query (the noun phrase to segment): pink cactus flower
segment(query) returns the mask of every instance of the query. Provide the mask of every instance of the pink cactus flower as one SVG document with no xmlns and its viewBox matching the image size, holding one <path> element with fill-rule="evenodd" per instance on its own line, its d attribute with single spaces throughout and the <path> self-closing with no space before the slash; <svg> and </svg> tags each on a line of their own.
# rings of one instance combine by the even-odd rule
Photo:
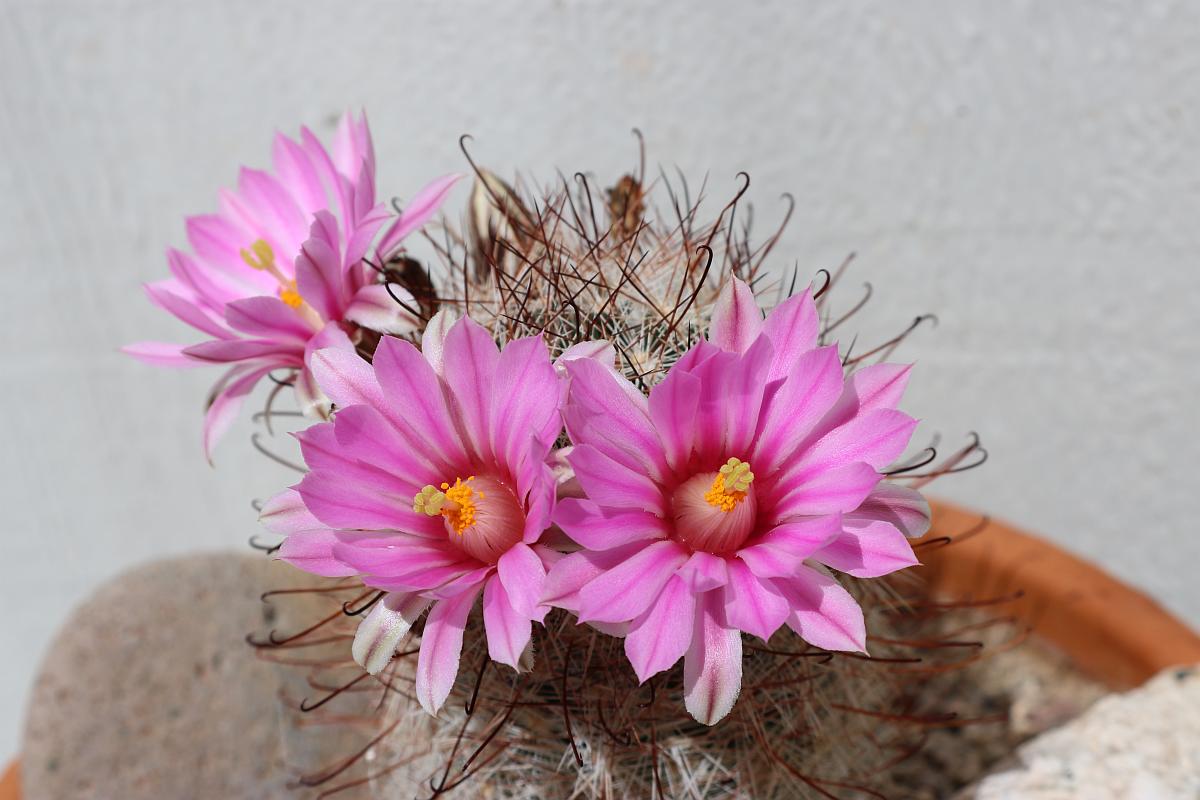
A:
<svg viewBox="0 0 1200 800">
<path fill-rule="evenodd" d="M 560 499 L 553 521 L 583 549 L 561 559 L 550 571 L 543 601 L 575 611 L 580 621 L 625 633 L 625 652 L 641 682 L 684 658 L 685 706 L 700 723 L 713 725 L 731 711 L 741 687 L 742 631 L 766 640 L 785 624 L 811 645 L 832 650 L 865 651 L 865 618 L 853 597 L 827 572 L 829 568 L 862 578 L 881 576 L 917 562 L 906 537 L 921 535 L 928 526 L 929 508 L 918 492 L 882 482 L 881 470 L 904 451 L 917 421 L 896 410 L 910 368 L 882 363 L 844 377 L 836 346 L 816 348 L 820 321 L 810 293 L 780 303 L 764 320 L 748 286 L 732 279 L 717 302 L 708 336 L 684 355 L 646 397 L 606 366 L 585 358 L 566 364 L 571 383 L 563 415 L 574 446 L 567 457 L 585 497 Z"/>
<path fill-rule="evenodd" d="M 413 330 L 418 321 L 392 298 L 363 259 L 390 211 L 375 200 L 375 157 L 365 114 L 356 119 L 347 113 L 341 121 L 330 152 L 304 127 L 298 142 L 277 134 L 273 150 L 274 173 L 243 167 L 236 191 L 221 191 L 218 213 L 188 218 L 186 228 L 192 254 L 169 248 L 167 258 L 172 278 L 145 285 L 151 302 L 212 338 L 191 347 L 150 341 L 127 346 L 124 351 L 143 361 L 160 366 L 232 365 L 215 385 L 205 420 L 203 441 L 206 457 L 236 416 L 238 407 L 257 382 L 274 369 L 295 370 L 295 388 L 303 411 L 320 417 L 328 413 L 328 401 L 319 393 L 306 366 L 313 351 L 330 345 L 351 349 L 362 328 L 385 334 L 401 334 Z M 383 258 L 395 251 L 403 238 L 429 220 L 458 176 L 445 176 L 422 189 L 381 239 L 376 253 Z M 392 288 L 404 300 L 404 289 Z"/>
<path fill-rule="evenodd" d="M 466 317 L 448 326 L 444 311 L 429 322 L 421 351 L 406 341 L 384 337 L 370 365 L 352 353 L 336 348 L 317 350 L 311 367 L 319 386 L 338 406 L 332 422 L 318 424 L 298 435 L 309 471 L 301 483 L 272 499 L 263 510 L 262 522 L 270 529 L 286 535 L 278 557 L 306 571 L 327 576 L 359 575 L 366 585 L 389 593 L 364 618 L 351 649 L 356 660 L 373 674 L 383 670 L 417 618 L 428 608 L 414 680 L 417 697 L 428 713 L 436 714 L 455 683 L 466 621 L 481 591 L 488 651 L 493 659 L 517 669 L 531 638 L 532 621 L 542 621 L 547 610 L 539 604 L 546 573 L 558 555 L 538 542 L 550 523 L 556 481 L 547 460 L 561 429 L 560 406 L 565 387 L 540 336 L 511 341 L 500 351 L 484 329 Z"/>
</svg>

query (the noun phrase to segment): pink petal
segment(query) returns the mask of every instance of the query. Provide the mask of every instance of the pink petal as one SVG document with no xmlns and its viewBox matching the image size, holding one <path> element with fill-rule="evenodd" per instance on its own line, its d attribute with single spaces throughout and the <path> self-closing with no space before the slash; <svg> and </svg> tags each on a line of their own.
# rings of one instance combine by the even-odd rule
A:
<svg viewBox="0 0 1200 800">
<path fill-rule="evenodd" d="M 272 369 L 284 366 L 299 366 L 303 351 L 303 345 L 293 341 L 258 339 L 230 339 L 204 342 L 185 348 L 183 352 L 188 356 L 212 363 L 229 363 L 270 359 L 274 362 Z"/>
<path fill-rule="evenodd" d="M 316 210 L 327 207 L 327 198 L 325 190 L 311 161 L 300 146 L 281 134 L 276 134 L 272 150 L 272 163 L 281 183 L 286 187 L 298 205 L 305 218 L 310 217 Z"/>
<path fill-rule="evenodd" d="M 314 216 L 308 239 L 304 241 L 294 263 L 298 291 L 305 301 L 325 320 L 339 320 L 349 298 L 345 296 L 344 272 L 337 232 L 337 221 L 328 211 L 320 210 Z"/>
<path fill-rule="evenodd" d="M 430 714 L 436 715 L 444 703 L 454 685 L 457 674 L 461 652 L 463 635 L 468 617 L 478 595 L 480 586 L 451 598 L 440 600 L 434 604 L 425 624 L 415 676 L 415 692 L 422 707 Z"/>
<path fill-rule="evenodd" d="M 730 276 L 721 290 L 713 309 L 707 340 L 723 350 L 738 353 L 746 351 L 763 330 L 763 317 L 750 287 L 738 278 Z"/>
<path fill-rule="evenodd" d="M 862 368 L 853 374 L 849 380 L 854 395 L 857 399 L 859 414 L 878 409 L 896 408 L 901 400 L 911 373 L 912 365 L 908 364 L 881 363 Z"/>
<path fill-rule="evenodd" d="M 555 362 L 555 367 L 559 369 L 561 373 L 565 375 L 565 367 L 568 362 L 582 358 L 591 359 L 604 366 L 613 369 L 616 362 L 616 348 L 606 340 L 594 340 L 576 343 L 564 350 Z"/>
<path fill-rule="evenodd" d="M 360 117 L 356 120 L 351 112 L 347 111 L 341 118 L 332 141 L 333 161 L 338 171 L 343 175 L 350 176 L 357 174 L 364 165 L 373 172 L 375 165 L 375 156 L 365 112 L 361 112 Z"/>
<path fill-rule="evenodd" d="M 421 456 L 449 470 L 466 465 L 467 455 L 453 421 L 439 379 L 432 368 L 411 343 L 386 336 L 380 343 L 374 357 L 374 375 L 389 399 L 377 406 Z"/>
<path fill-rule="evenodd" d="M 881 576 L 919 563 L 908 541 L 902 532 L 890 523 L 878 520 L 862 521 L 846 519 L 842 533 L 833 542 L 817 552 L 813 559 L 839 571 L 861 578 L 872 578 Z"/>
<path fill-rule="evenodd" d="M 326 577 L 344 577 L 359 574 L 355 568 L 342 562 L 333 555 L 333 548 L 338 542 L 335 534 L 328 530 L 310 530 L 297 532 L 288 536 L 275 553 L 274 557 L 308 573 Z"/>
<path fill-rule="evenodd" d="M 419 516 L 412 509 L 414 491 L 410 493 L 398 486 L 385 493 L 380 487 L 363 485 L 357 479 L 332 470 L 321 470 L 308 473 L 298 485 L 298 490 L 310 511 L 327 526 L 334 528 L 380 530 L 388 529 L 409 530 L 419 533 L 426 529 Z"/>
<path fill-rule="evenodd" d="M 847 520 L 863 521 L 878 520 L 886 521 L 893 525 L 909 538 L 921 537 L 930 529 L 931 513 L 929 505 L 925 498 L 916 490 L 886 482 L 880 482 L 867 498 L 851 513 L 846 515 Z"/>
<path fill-rule="evenodd" d="M 270 293 L 278 287 L 275 278 L 263 271 L 254 270 L 245 264 L 240 254 L 241 249 L 248 247 L 259 235 L 220 215 L 201 215 L 187 218 L 185 222 L 188 241 L 199 258 L 245 286 L 255 288 L 258 293 Z"/>
<path fill-rule="evenodd" d="M 359 624 L 352 646 L 352 657 L 368 674 L 377 675 L 389 664 L 397 648 L 407 637 L 413 624 L 430 604 L 429 600 L 415 593 L 389 593 L 372 607 L 371 611 Z"/>
<path fill-rule="evenodd" d="M 340 407 L 358 404 L 370 405 L 380 409 L 388 408 L 371 366 L 355 353 L 336 348 L 325 348 L 315 352 L 310 356 L 309 367 L 321 391 Z"/>
<path fill-rule="evenodd" d="M 292 488 L 288 488 L 274 495 L 265 502 L 257 520 L 270 532 L 282 535 L 289 535 L 296 532 L 325 528 L 311 513 L 304 504 L 299 492 Z"/>
<path fill-rule="evenodd" d="M 496 566 L 499 579 L 512 606 L 527 618 L 538 617 L 538 607 L 546 580 L 546 568 L 536 553 L 526 544 L 518 543 L 505 552 L 498 560 Z"/>
<path fill-rule="evenodd" d="M 386 286 L 379 284 L 371 284 L 362 287 L 353 296 L 344 314 L 344 318 L 370 330 L 389 335 L 401 335 L 415 330 L 419 325 L 417 317 L 394 299 Z M 416 309 L 417 305 L 411 294 L 404 287 L 392 286 L 391 290 L 411 308 Z"/>
<path fill-rule="evenodd" d="M 685 582 L 678 577 L 672 577 L 648 609 L 632 623 L 625 638 L 624 650 L 641 684 L 654 675 L 673 666 L 687 650 L 693 634 L 692 626 L 680 622 L 695 618 L 695 596 Z"/>
<path fill-rule="evenodd" d="M 833 515 L 802 519 L 780 524 L 770 530 L 749 546 L 738 551 L 738 555 L 757 576 L 764 577 L 781 577 L 796 575 L 804 560 L 823 547 L 831 543 L 841 532 L 841 516 Z"/>
<path fill-rule="evenodd" d="M 575 359 L 565 365 L 571 380 L 567 406 L 564 410 L 565 421 L 573 442 L 589 444 L 625 467 L 649 474 L 652 478 L 661 478 L 667 470 L 660 441 L 649 418 L 646 399 L 611 369 L 591 359 Z"/>
<path fill-rule="evenodd" d="M 662 517 L 668 514 L 661 489 L 643 473 L 637 473 L 606 456 L 590 445 L 581 444 L 575 446 L 567 458 L 588 498 L 602 506 L 632 509 L 642 509 Z"/>
<path fill-rule="evenodd" d="M 457 318 L 449 309 L 441 309 L 428 322 L 422 335 L 420 349 L 422 354 L 437 375 L 443 375 L 443 356 L 445 339 Z"/>
<path fill-rule="evenodd" d="M 851 511 L 858 507 L 880 481 L 881 477 L 873 468 L 862 462 L 855 462 L 823 470 L 804 469 L 802 464 L 798 475 L 787 474 L 779 477 L 769 515 L 778 521 L 793 517 L 821 515 Z"/>
<path fill-rule="evenodd" d="M 753 467 L 757 474 L 769 475 L 789 460 L 822 419 L 843 391 L 843 372 L 836 345 L 806 352 L 792 363 L 786 377 L 765 402 L 755 439 Z"/>
<path fill-rule="evenodd" d="M 553 521 L 574 541 L 587 549 L 604 550 L 637 541 L 666 538 L 668 532 L 667 524 L 660 518 L 641 509 L 618 509 L 602 507 L 589 500 L 570 497 L 557 503 Z"/>
<path fill-rule="evenodd" d="M 724 608 L 726 624 L 759 637 L 765 642 L 785 623 L 791 610 L 787 600 L 769 581 L 761 581 L 740 559 L 728 562 L 729 580 L 724 589 Z"/>
<path fill-rule="evenodd" d="M 564 556 L 555 563 L 548 573 L 540 601 L 542 605 L 551 605 L 577 612 L 579 605 L 579 593 L 582 587 L 606 571 L 613 568 L 641 550 L 646 545 L 641 541 L 604 551 L 581 551 Z"/>
<path fill-rule="evenodd" d="M 562 426 L 559 409 L 562 387 L 541 336 L 512 340 L 503 349 L 496 364 L 490 413 L 491 452 L 511 467 L 519 464 L 530 455 L 530 438 L 538 438 L 545 446 L 538 461 L 543 461 L 545 452 L 558 436 Z"/>
<path fill-rule="evenodd" d="M 216 319 L 213 313 L 201 307 L 193 300 L 183 296 L 178 292 L 187 291 L 177 281 L 169 280 L 144 284 L 143 288 L 151 302 L 187 324 L 220 340 L 232 339 L 236 335 L 224 325 L 223 320 Z"/>
<path fill-rule="evenodd" d="M 266 367 L 245 371 L 247 367 L 235 367 L 227 373 L 221 382 L 227 382 L 222 389 L 213 399 L 205 415 L 203 434 L 203 449 L 206 459 L 212 464 L 212 454 L 216 444 L 230 428 L 242 404 L 257 382 L 270 371 L 272 367 Z"/>
<path fill-rule="evenodd" d="M 701 551 L 697 551 L 692 553 L 686 562 L 676 573 L 679 578 L 685 582 L 693 593 L 699 594 L 725 585 L 728 579 L 727 559 Z"/>
<path fill-rule="evenodd" d="M 222 316 L 224 305 L 229 302 L 246 296 L 247 287 L 244 282 L 234 280 L 199 263 L 189 255 L 170 247 L 167 251 L 167 259 L 171 274 L 194 294 L 197 300 L 216 316 Z"/>
<path fill-rule="evenodd" d="M 865 622 L 861 608 L 851 595 L 834 579 L 805 567 L 797 577 L 788 579 L 775 579 L 775 585 L 787 599 L 793 610 L 786 623 L 805 641 L 819 648 L 838 651 L 865 652 Z"/>
<path fill-rule="evenodd" d="M 702 381 L 693 439 L 696 454 L 705 460 L 722 461 L 732 455 L 749 453 L 762 407 L 766 383 L 765 376 L 773 355 L 769 339 L 761 337 L 753 342 L 744 354 L 720 352 L 699 365 L 692 373 Z"/>
<path fill-rule="evenodd" d="M 120 348 L 121 352 L 125 353 L 142 362 L 153 366 L 179 368 L 203 366 L 207 363 L 190 357 L 183 352 L 186 346 L 168 343 L 146 341 L 131 344 Z"/>
<path fill-rule="evenodd" d="M 794 364 L 805 354 L 816 346 L 820 323 L 819 317 L 810 290 L 781 302 L 767 315 L 764 325 L 764 332 L 773 344 L 774 358 L 767 380 L 772 381 L 790 374 Z"/>
<path fill-rule="evenodd" d="M 302 345 L 317 332 L 300 317 L 298 313 L 277 297 L 262 295 L 232 301 L 225 306 L 225 320 L 231 327 L 249 335 L 277 341 L 295 342 Z"/>
<path fill-rule="evenodd" d="M 464 176 L 457 174 L 450 174 L 437 179 L 421 189 L 417 193 L 403 210 L 397 219 L 381 238 L 377 251 L 382 259 L 386 260 L 407 236 L 424 226 L 434 215 L 455 183 Z"/>
<path fill-rule="evenodd" d="M 532 629 L 530 617 L 516 609 L 511 598 L 499 577 L 491 577 L 485 585 L 483 603 L 483 614 L 489 654 L 493 660 L 518 669 L 522 653 L 530 642 Z"/>
<path fill-rule="evenodd" d="M 692 374 L 674 367 L 664 379 L 649 390 L 648 412 L 661 441 L 667 463 L 674 469 L 682 469 L 688 462 L 692 453 L 695 436 L 694 431 L 696 415 L 701 391 L 700 379 Z"/>
<path fill-rule="evenodd" d="M 285 189 L 268 172 L 242 167 L 238 177 L 238 190 L 243 200 L 252 211 L 259 224 L 269 233 L 268 238 L 283 245 L 293 245 L 304 238 L 307 220 Z M 279 255 L 290 255 L 295 251 L 286 247 Z"/>
<path fill-rule="evenodd" d="M 728 714 L 740 693 L 742 673 L 742 647 L 740 631 L 725 624 L 720 592 L 714 591 L 702 594 L 696 610 L 692 639 L 684 658 L 685 707 L 697 721 L 705 725 L 714 725 Z"/>
<path fill-rule="evenodd" d="M 452 412 L 461 422 L 462 428 L 475 455 L 482 460 L 491 457 L 489 444 L 491 420 L 490 408 L 496 370 L 501 356 L 490 334 L 481 325 L 464 316 L 457 321 L 447 334 L 444 345 L 444 378 L 450 390 L 453 403 Z"/>
<path fill-rule="evenodd" d="M 827 434 L 818 441 L 802 456 L 800 468 L 808 471 L 855 462 L 865 462 L 878 470 L 884 468 L 903 452 L 917 424 L 916 420 L 901 412 L 891 409 L 876 409 L 857 416 L 850 421 Z"/>
<path fill-rule="evenodd" d="M 620 622 L 635 619 L 645 610 L 680 566 L 688 560 L 688 553 L 672 540 L 652 542 L 626 560 L 587 583 L 580 591 L 580 607 L 578 617 L 582 621 Z"/>
</svg>

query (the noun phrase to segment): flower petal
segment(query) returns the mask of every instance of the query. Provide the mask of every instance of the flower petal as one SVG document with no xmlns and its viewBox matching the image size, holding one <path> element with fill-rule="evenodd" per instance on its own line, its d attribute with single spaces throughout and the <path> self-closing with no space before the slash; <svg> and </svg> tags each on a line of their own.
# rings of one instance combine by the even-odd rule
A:
<svg viewBox="0 0 1200 800">
<path fill-rule="evenodd" d="M 304 344 L 317 332 L 302 320 L 295 310 L 289 307 L 277 297 L 261 295 L 232 301 L 225 306 L 225 320 L 231 327 L 251 336 Z"/>
<path fill-rule="evenodd" d="M 230 428 L 242 404 L 257 382 L 271 370 L 270 366 L 246 371 L 247 367 L 236 367 L 229 371 L 222 380 L 223 388 L 215 395 L 205 415 L 203 431 L 203 449 L 206 459 L 212 464 L 212 454 L 216 444 Z"/>
<path fill-rule="evenodd" d="M 742 646 L 740 630 L 726 626 L 721 602 L 721 592 L 713 591 L 701 595 L 696 610 L 692 639 L 684 658 L 685 707 L 700 724 L 711 726 L 723 719 L 732 708 L 740 692 L 742 675 Z"/>
<path fill-rule="evenodd" d="M 530 437 L 534 437 L 543 442 L 545 447 L 538 460 L 544 461 L 545 453 L 558 437 L 562 426 L 559 410 L 563 386 L 551 362 L 543 337 L 535 336 L 510 341 L 503 349 L 496 367 L 490 414 L 491 449 L 498 459 L 512 467 L 520 464 L 529 454 Z"/>
<path fill-rule="evenodd" d="M 728 625 L 759 637 L 765 642 L 784 624 L 791 610 L 787 600 L 769 581 L 761 581 L 740 559 L 728 562 L 729 580 L 724 589 L 724 604 L 725 619 Z"/>
<path fill-rule="evenodd" d="M 382 411 L 388 407 L 372 367 L 355 352 L 331 347 L 315 351 L 309 359 L 309 368 L 322 392 L 339 407 L 361 404 L 370 405 Z"/>
<path fill-rule="evenodd" d="M 882 576 L 919 563 L 906 536 L 891 523 L 880 520 L 863 521 L 846 519 L 842 533 L 830 544 L 815 553 L 813 559 L 837 570 L 861 578 L 872 578 Z"/>
<path fill-rule="evenodd" d="M 931 512 L 928 502 L 920 493 L 907 487 L 885 482 L 880 482 L 862 504 L 845 517 L 856 521 L 879 520 L 891 523 L 907 537 L 912 538 L 923 536 L 929 529 L 931 520 Z"/>
<path fill-rule="evenodd" d="M 843 371 L 836 345 L 808 351 L 793 362 L 785 378 L 766 398 L 756 434 L 752 458 L 756 473 L 766 477 L 791 460 L 795 452 L 818 425 L 843 391 Z"/>
<path fill-rule="evenodd" d="M 455 183 L 463 177 L 461 174 L 450 174 L 434 180 L 416 193 L 381 239 L 377 251 L 382 259 L 386 260 L 406 237 L 425 225 L 434 215 Z"/>
<path fill-rule="evenodd" d="M 399 336 L 415 330 L 419 325 L 419 321 L 415 315 L 395 300 L 389 292 L 389 287 L 379 284 L 369 284 L 360 288 L 353 296 L 344 314 L 345 319 L 363 327 L 379 333 Z M 402 287 L 394 286 L 390 289 L 412 309 L 417 308 L 417 304 L 408 291 Z"/>
<path fill-rule="evenodd" d="M 697 551 L 692 553 L 684 564 L 676 573 L 679 578 L 684 581 L 694 593 L 699 594 L 725 585 L 728 580 L 727 559 L 701 551 Z"/>
<path fill-rule="evenodd" d="M 530 619 L 538 616 L 538 607 L 544 587 L 547 573 L 544 565 L 538 555 L 527 544 L 519 543 L 514 545 L 499 558 L 496 565 L 499 578 L 503 585 L 509 601 L 518 612 Z"/>
<path fill-rule="evenodd" d="M 567 406 L 564 410 L 565 421 L 573 442 L 593 446 L 606 456 L 628 468 L 647 473 L 654 478 L 661 478 L 666 469 L 661 443 L 650 420 L 645 397 L 611 368 L 587 358 L 568 361 L 566 368 L 571 380 Z"/>
<path fill-rule="evenodd" d="M 721 290 L 713 309 L 707 337 L 708 341 L 726 351 L 741 353 L 747 350 L 763 330 L 763 315 L 755 300 L 753 292 L 747 284 L 736 277 L 730 276 Z"/>
<path fill-rule="evenodd" d="M 652 542 L 621 563 L 587 583 L 580 591 L 580 606 L 578 616 L 581 621 L 620 622 L 634 619 L 643 613 L 673 575 L 688 559 L 688 554 L 674 540 Z"/>
<path fill-rule="evenodd" d="M 500 354 L 490 334 L 479 324 L 467 317 L 462 317 L 452 327 L 445 338 L 443 367 L 445 382 L 450 391 L 453 415 L 461 424 L 460 428 L 477 459 L 489 459 L 491 455 L 489 443 L 491 419 L 490 410 L 496 372 Z"/>
<path fill-rule="evenodd" d="M 686 651 L 693 636 L 692 625 L 680 624 L 681 620 L 695 619 L 695 595 L 683 580 L 674 575 L 668 582 L 649 608 L 632 623 L 624 643 L 625 652 L 638 678 L 639 683 L 643 683 L 655 674 L 672 667 Z"/>
<path fill-rule="evenodd" d="M 667 516 L 667 509 L 660 487 L 643 473 L 635 472 L 610 458 L 591 445 L 577 444 L 567 457 L 587 497 L 602 506 L 631 509 L 642 509 L 662 517 Z"/>
<path fill-rule="evenodd" d="M 648 412 L 661 441 L 667 463 L 674 469 L 681 469 L 688 461 L 691 456 L 695 440 L 695 422 L 701 390 L 700 378 L 677 367 L 670 370 L 664 379 L 650 389 L 648 401 Z"/>
<path fill-rule="evenodd" d="M 415 676 L 415 691 L 419 702 L 428 713 L 436 716 L 452 689 L 457 675 L 466 623 L 481 587 L 477 587 L 454 597 L 440 600 L 434 604 L 425 624 Z"/>
<path fill-rule="evenodd" d="M 774 579 L 775 585 L 787 599 L 793 609 L 786 623 L 806 642 L 822 649 L 840 651 L 865 652 L 866 631 L 862 609 L 850 594 L 834 579 L 808 568 L 804 568 L 796 578 Z"/>
<path fill-rule="evenodd" d="M 666 538 L 668 531 L 667 524 L 661 518 L 640 509 L 619 509 L 603 507 L 587 499 L 569 498 L 558 501 L 553 521 L 575 542 L 588 549 L 603 550 L 642 540 Z"/>
<path fill-rule="evenodd" d="M 485 584 L 483 600 L 483 614 L 489 654 L 493 660 L 519 670 L 521 656 L 531 639 L 532 627 L 530 617 L 516 609 L 501 579 L 494 575 Z"/>
<path fill-rule="evenodd" d="M 121 352 L 125 353 L 142 362 L 153 366 L 179 368 L 205 366 L 206 362 L 187 356 L 184 352 L 186 346 L 177 344 L 147 341 L 130 344 L 120 348 Z"/>
<path fill-rule="evenodd" d="M 268 531 L 282 535 L 289 535 L 296 532 L 323 528 L 326 527 L 314 517 L 304 504 L 300 494 L 293 488 L 288 488 L 274 495 L 263 504 L 258 520 Z"/>
<path fill-rule="evenodd" d="M 290 534 L 275 552 L 274 557 L 308 573 L 325 577 L 346 577 L 358 574 L 358 569 L 344 563 L 333 554 L 333 548 L 339 543 L 336 534 L 332 531 L 326 529 L 300 531 Z"/>
<path fill-rule="evenodd" d="M 368 614 L 359 624 L 351 649 L 353 659 L 371 675 L 377 675 L 389 664 L 398 646 L 408 635 L 412 625 L 432 602 L 416 593 L 389 593 L 376 603 Z"/>
<path fill-rule="evenodd" d="M 810 289 L 801 294 L 791 297 L 778 305 L 768 314 L 764 323 L 764 333 L 773 343 L 774 359 L 767 377 L 769 382 L 790 374 L 796 361 L 815 347 L 820 326 L 819 316 Z"/>
<path fill-rule="evenodd" d="M 824 515 L 855 510 L 866 499 L 881 479 L 880 473 L 864 462 L 854 462 L 829 469 L 817 470 L 800 468 L 798 473 L 792 473 L 790 468 L 777 479 L 770 507 L 770 516 L 779 521 L 799 516 Z"/>
<path fill-rule="evenodd" d="M 604 551 L 585 550 L 562 556 L 549 570 L 540 601 L 542 605 L 551 605 L 578 612 L 579 600 L 578 594 L 582 587 L 606 571 L 613 568 L 641 550 L 646 545 L 641 541 Z"/>
</svg>

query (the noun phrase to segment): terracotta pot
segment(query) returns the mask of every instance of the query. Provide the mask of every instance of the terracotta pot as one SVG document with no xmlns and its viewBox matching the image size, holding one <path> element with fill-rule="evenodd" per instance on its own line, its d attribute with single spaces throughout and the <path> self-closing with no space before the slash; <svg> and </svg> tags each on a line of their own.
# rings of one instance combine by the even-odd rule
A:
<svg viewBox="0 0 1200 800">
<path fill-rule="evenodd" d="M 1166 667 L 1200 663 L 1200 636 L 1142 593 L 1126 585 L 1086 561 L 1032 535 L 997 520 L 985 520 L 980 514 L 939 502 L 934 504 L 933 527 L 917 549 L 933 596 L 975 601 L 1011 598 L 1001 605 L 984 604 L 1025 621 L 1038 635 L 1060 647 L 1081 670 L 1116 690 L 1134 687 Z M 12 763 L 0 781 L 0 800 L 20 800 L 19 765 Z M 940 537 L 948 537 L 953 541 L 944 547 Z"/>
<path fill-rule="evenodd" d="M 1029 624 L 1035 633 L 1063 650 L 1081 671 L 1116 690 L 1135 687 L 1160 671 L 1171 666 L 1200 663 L 1200 635 L 1143 594 L 1077 556 L 1007 524 L 945 503 L 935 502 L 932 529 L 917 551 L 934 596 L 978 601 L 1008 597 L 1016 598 L 997 607 L 999 613 L 1012 614 Z M 936 540 L 944 535 L 954 541 L 942 548 Z"/>
</svg>

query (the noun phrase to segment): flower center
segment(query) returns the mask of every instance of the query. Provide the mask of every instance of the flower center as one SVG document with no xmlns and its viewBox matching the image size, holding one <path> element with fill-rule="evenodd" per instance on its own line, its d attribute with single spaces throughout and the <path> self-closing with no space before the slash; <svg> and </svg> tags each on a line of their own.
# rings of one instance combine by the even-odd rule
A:
<svg viewBox="0 0 1200 800">
<path fill-rule="evenodd" d="M 511 490 L 502 483 L 492 478 L 469 476 L 465 481 L 456 477 L 453 484 L 444 481 L 439 487 L 427 484 L 414 498 L 413 511 L 431 516 L 441 515 L 444 519 L 449 538 L 467 554 L 481 561 L 493 563 L 505 552 L 522 538 L 524 523 L 524 511 Z"/>
<path fill-rule="evenodd" d="M 752 484 L 754 477 L 749 464 L 736 458 L 731 458 L 717 471 L 696 474 L 679 486 L 671 497 L 676 538 L 693 549 L 718 554 L 727 553 L 737 549 L 748 539 L 755 527 L 757 504 Z"/>
<path fill-rule="evenodd" d="M 244 262 L 253 269 L 269 272 L 279 283 L 278 296 L 285 304 L 299 312 L 307 321 L 316 323 L 317 328 L 321 327 L 321 320 L 316 311 L 304 301 L 297 288 L 296 281 L 285 276 L 277 266 L 273 248 L 264 239 L 257 239 L 250 246 L 239 251 Z"/>
</svg>

